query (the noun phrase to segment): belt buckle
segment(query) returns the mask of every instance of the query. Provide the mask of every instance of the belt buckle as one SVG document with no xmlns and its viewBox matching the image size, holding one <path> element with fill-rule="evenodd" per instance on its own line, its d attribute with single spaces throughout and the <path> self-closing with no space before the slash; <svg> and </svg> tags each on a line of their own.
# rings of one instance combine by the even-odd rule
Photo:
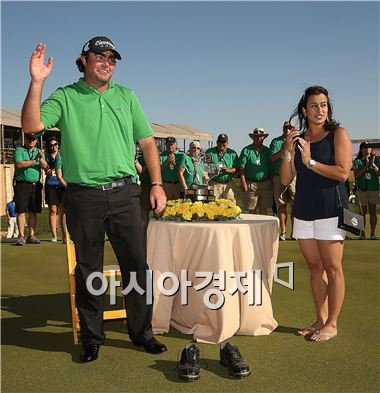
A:
<svg viewBox="0 0 380 393">
<path fill-rule="evenodd" d="M 116 182 L 112 182 L 101 186 L 101 189 L 105 191 L 111 190 L 116 187 Z"/>
</svg>

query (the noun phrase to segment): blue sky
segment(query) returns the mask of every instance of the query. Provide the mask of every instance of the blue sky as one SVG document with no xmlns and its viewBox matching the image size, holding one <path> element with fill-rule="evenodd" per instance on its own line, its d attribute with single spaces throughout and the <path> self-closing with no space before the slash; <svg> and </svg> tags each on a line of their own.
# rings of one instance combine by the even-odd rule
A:
<svg viewBox="0 0 380 393">
<path fill-rule="evenodd" d="M 379 2 L 280 2 L 1 2 L 2 39 L 2 103 L 3 108 L 21 108 L 29 82 L 28 60 L 38 41 L 46 42 L 49 56 L 54 56 L 55 64 L 52 72 L 45 84 L 44 98 L 53 92 L 56 87 L 69 84 L 78 79 L 80 75 L 74 63 L 84 43 L 93 36 L 106 35 L 112 39 L 123 58 L 117 65 L 113 80 L 135 90 L 150 121 L 166 123 L 184 123 L 211 133 L 215 137 L 223 131 L 230 136 L 230 146 L 238 151 L 251 142 L 248 134 L 254 127 L 264 127 L 270 134 L 266 142 L 280 134 L 283 121 L 288 118 L 306 87 L 319 83 L 327 88 L 333 101 L 335 116 L 348 131 L 352 139 L 363 138 L 379 138 Z"/>
</svg>

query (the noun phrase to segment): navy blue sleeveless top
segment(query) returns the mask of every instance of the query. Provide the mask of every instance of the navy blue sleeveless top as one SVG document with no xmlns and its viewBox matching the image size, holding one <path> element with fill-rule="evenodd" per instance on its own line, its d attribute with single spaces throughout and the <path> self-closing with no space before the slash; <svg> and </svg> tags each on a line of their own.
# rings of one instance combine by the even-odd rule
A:
<svg viewBox="0 0 380 393">
<path fill-rule="evenodd" d="M 338 216 L 339 199 L 338 198 L 337 185 L 339 188 L 339 193 L 343 207 L 348 207 L 348 196 L 344 183 L 335 180 L 329 179 L 316 173 L 309 169 L 302 163 L 301 154 L 296 146 L 294 162 L 297 173 L 296 186 L 296 192 L 294 201 L 293 212 L 295 218 L 307 221 L 334 217 Z M 322 140 L 310 144 L 311 156 L 315 161 L 328 165 L 335 165 L 334 154 L 334 132 L 330 131 Z M 304 139 L 304 133 L 299 136 Z"/>
</svg>

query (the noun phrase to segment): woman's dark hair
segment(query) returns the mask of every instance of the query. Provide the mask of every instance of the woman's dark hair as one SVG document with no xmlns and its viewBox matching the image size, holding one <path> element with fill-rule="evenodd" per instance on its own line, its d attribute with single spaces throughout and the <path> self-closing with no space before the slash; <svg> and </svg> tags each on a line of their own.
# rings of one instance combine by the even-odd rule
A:
<svg viewBox="0 0 380 393">
<path fill-rule="evenodd" d="M 60 142 L 58 137 L 56 136 L 50 136 L 47 140 L 45 146 L 45 156 L 47 161 L 50 161 L 51 155 L 50 143 L 54 141 L 55 141 L 59 144 Z"/>
<path fill-rule="evenodd" d="M 78 57 L 76 60 L 76 64 L 78 68 L 78 69 L 80 72 L 84 73 L 85 67 L 81 59 L 81 57 Z M 88 53 L 87 53 L 84 55 L 87 61 L 88 58 Z"/>
<path fill-rule="evenodd" d="M 290 118 L 290 122 L 293 118 L 298 117 L 299 127 L 301 131 L 306 131 L 308 128 L 308 120 L 304 113 L 306 106 L 308 100 L 310 96 L 315 95 L 324 94 L 327 98 L 328 111 L 328 115 L 324 125 L 325 131 L 335 131 L 339 127 L 340 123 L 333 119 L 333 110 L 332 105 L 330 101 L 327 89 L 321 86 L 315 86 L 307 87 L 304 93 L 299 102 L 296 108 L 293 112 Z"/>
</svg>

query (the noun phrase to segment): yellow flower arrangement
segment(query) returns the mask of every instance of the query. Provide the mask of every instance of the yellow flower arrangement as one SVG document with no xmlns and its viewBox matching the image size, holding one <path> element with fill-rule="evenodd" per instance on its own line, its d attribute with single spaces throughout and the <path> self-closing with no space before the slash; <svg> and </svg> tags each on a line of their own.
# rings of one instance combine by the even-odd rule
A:
<svg viewBox="0 0 380 393">
<path fill-rule="evenodd" d="M 200 221 L 220 221 L 231 220 L 239 217 L 241 210 L 236 204 L 229 200 L 224 199 L 220 199 L 210 202 L 202 202 L 198 201 L 193 203 L 188 199 L 185 200 L 180 199 L 168 201 L 165 209 L 158 219 L 166 221 L 185 221 L 189 222 Z"/>
</svg>

